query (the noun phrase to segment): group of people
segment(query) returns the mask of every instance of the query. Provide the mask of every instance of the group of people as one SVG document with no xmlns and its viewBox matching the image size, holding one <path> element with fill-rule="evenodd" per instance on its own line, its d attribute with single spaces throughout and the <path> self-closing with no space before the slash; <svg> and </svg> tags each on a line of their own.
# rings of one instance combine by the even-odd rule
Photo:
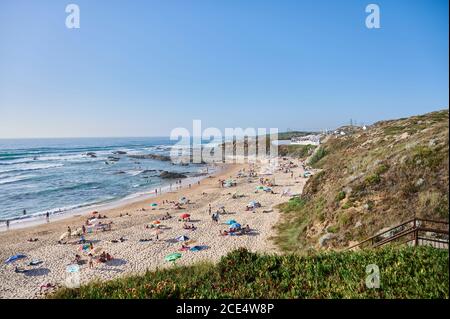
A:
<svg viewBox="0 0 450 319">
<path fill-rule="evenodd" d="M 194 224 L 188 225 L 190 224 L 184 223 L 183 225 L 183 229 L 188 230 L 196 230 L 196 228 Z"/>
<path fill-rule="evenodd" d="M 241 228 L 242 227 L 235 228 L 231 228 L 228 230 L 222 230 L 220 232 L 220 236 L 235 235 L 241 235 L 249 233 L 251 230 L 248 224 L 245 227 Z"/>
</svg>

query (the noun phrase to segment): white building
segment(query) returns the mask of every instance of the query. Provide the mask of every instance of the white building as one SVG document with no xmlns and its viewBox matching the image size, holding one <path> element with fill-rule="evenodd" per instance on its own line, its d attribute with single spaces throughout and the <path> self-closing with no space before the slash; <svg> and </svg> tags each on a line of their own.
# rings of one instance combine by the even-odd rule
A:
<svg viewBox="0 0 450 319">
<path fill-rule="evenodd" d="M 320 136 L 318 135 L 306 135 L 308 136 L 296 137 L 291 138 L 291 140 L 290 144 L 293 145 L 319 145 L 320 143 Z"/>
</svg>

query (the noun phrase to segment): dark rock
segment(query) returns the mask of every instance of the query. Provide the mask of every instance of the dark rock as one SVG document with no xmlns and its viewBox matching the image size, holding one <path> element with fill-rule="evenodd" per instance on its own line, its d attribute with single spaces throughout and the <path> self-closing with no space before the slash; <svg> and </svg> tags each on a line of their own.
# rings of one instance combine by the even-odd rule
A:
<svg viewBox="0 0 450 319">
<path fill-rule="evenodd" d="M 150 159 L 164 161 L 169 161 L 171 160 L 170 156 L 155 154 L 144 154 L 140 155 L 128 155 L 128 157 L 135 159 Z"/>
<path fill-rule="evenodd" d="M 159 177 L 165 179 L 177 179 L 186 178 L 187 176 L 181 173 L 165 171 L 164 171 L 160 173 Z"/>
</svg>

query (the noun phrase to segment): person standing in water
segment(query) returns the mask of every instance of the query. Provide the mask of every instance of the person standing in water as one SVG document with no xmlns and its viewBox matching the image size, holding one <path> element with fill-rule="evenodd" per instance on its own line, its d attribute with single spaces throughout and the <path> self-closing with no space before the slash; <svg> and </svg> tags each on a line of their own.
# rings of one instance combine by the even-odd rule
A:
<svg viewBox="0 0 450 319">
<path fill-rule="evenodd" d="M 49 212 L 46 212 L 46 219 L 48 223 L 49 221 Z"/>
</svg>

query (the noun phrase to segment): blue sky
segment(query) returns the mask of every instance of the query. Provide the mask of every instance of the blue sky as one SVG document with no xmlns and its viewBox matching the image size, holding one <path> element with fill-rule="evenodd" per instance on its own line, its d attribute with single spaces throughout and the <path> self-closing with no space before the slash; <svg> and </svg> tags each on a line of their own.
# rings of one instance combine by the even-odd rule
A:
<svg viewBox="0 0 450 319">
<path fill-rule="evenodd" d="M 92 0 L 44 1 L 1 0 L 0 5 L 0 138 L 21 137 L 154 136 L 168 136 L 173 127 L 192 128 L 192 119 L 201 119 L 204 127 L 267 127 L 309 129 L 333 128 L 349 122 L 350 118 L 359 123 L 367 123 L 448 108 L 449 83 L 448 64 L 448 1 L 430 0 L 399 0 L 377 1 L 381 11 L 381 29 L 367 29 L 365 7 L 371 0 L 323 1 L 210 0 L 108 1 Z M 81 29 L 66 29 L 65 6 L 70 3 L 78 3 L 81 13 Z"/>
</svg>

